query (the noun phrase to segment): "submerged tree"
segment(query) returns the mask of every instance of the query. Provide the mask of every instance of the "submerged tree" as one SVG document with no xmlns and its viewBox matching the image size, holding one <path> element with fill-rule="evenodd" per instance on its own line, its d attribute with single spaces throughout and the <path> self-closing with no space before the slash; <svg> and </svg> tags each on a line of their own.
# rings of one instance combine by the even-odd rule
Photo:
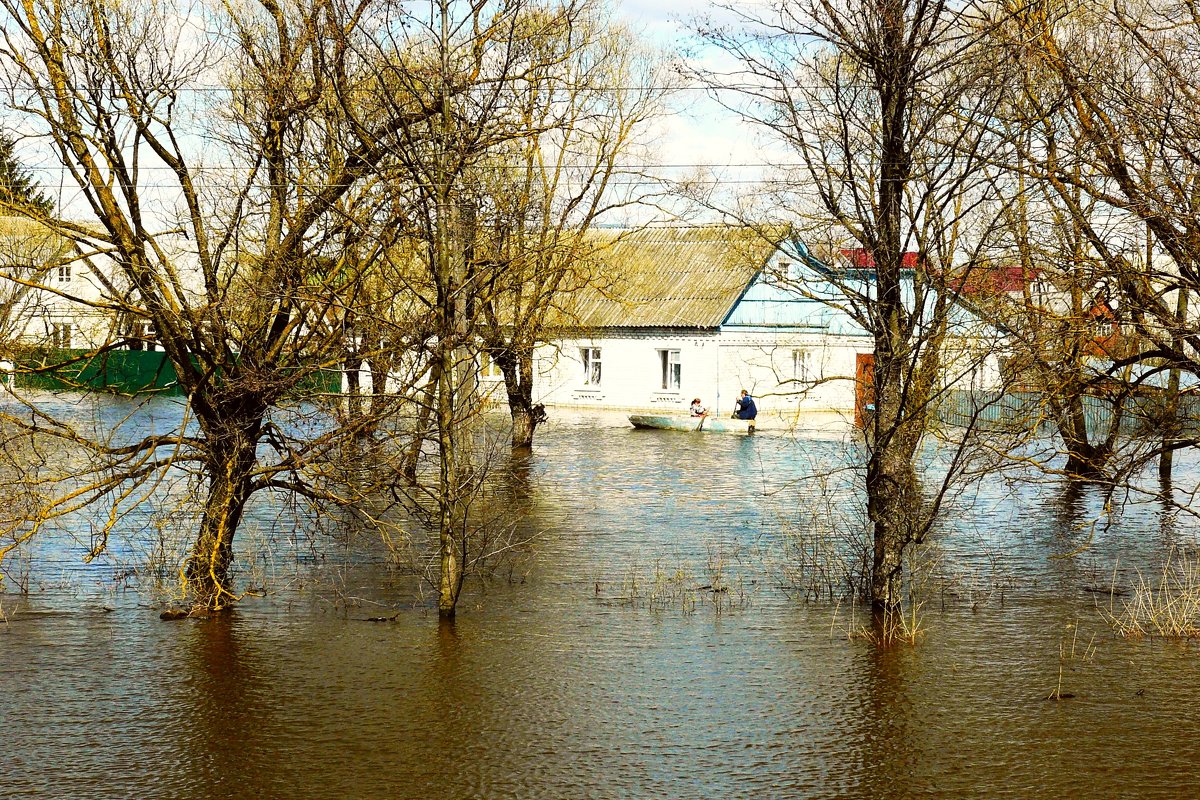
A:
<svg viewBox="0 0 1200 800">
<path fill-rule="evenodd" d="M 865 477 L 872 550 L 869 600 L 877 611 L 889 612 L 901 604 L 905 551 L 924 539 L 936 518 L 945 486 L 928 501 L 918 474 L 919 447 L 933 425 L 933 412 L 948 366 L 947 339 L 956 320 L 956 298 L 991 233 L 998 207 L 980 170 L 997 139 L 970 120 L 990 116 L 997 98 L 971 5 L 903 0 L 854 0 L 845 4 L 788 0 L 763 13 L 727 6 L 737 25 L 701 28 L 702 37 L 736 60 L 734 69 L 704 76 L 718 97 L 783 143 L 800 161 L 794 172 L 777 176 L 779 207 L 797 210 L 792 222 L 838 288 L 835 296 L 818 298 L 848 310 L 873 339 L 872 359 L 859 378 L 870 386 Z"/>
<path fill-rule="evenodd" d="M 1132 470 L 1138 460 L 1161 456 L 1164 474 L 1169 476 L 1170 452 L 1196 443 L 1195 435 L 1186 435 L 1177 417 L 1180 371 L 1200 375 L 1200 333 L 1189 311 L 1189 299 L 1200 286 L 1200 226 L 1198 222 L 1200 162 L 1193 144 L 1200 126 L 1195 100 L 1200 90 L 1195 67 L 1200 18 L 1195 8 L 1179 3 L 1135 2 L 1070 5 L 1048 2 L 1002 7 L 1003 23 L 995 25 L 996 40 L 1003 44 L 1016 78 L 1004 120 L 1009 129 L 1020 130 L 1020 172 L 1054 201 L 1066 225 L 1077 232 L 1123 321 L 1136 335 L 1111 362 L 1107 379 L 1127 394 L 1160 399 L 1162 438 L 1157 448 L 1140 448 L 1134 463 L 1109 464 L 1105 477 Z"/>
<path fill-rule="evenodd" d="M 609 23 L 594 4 L 585 3 L 576 10 L 577 21 L 570 27 L 558 25 L 558 40 L 544 40 L 542 62 L 511 87 L 510 101 L 525 133 L 497 151 L 476 172 L 473 254 L 485 279 L 480 289 L 481 333 L 488 357 L 502 372 L 513 427 L 512 446 L 518 448 L 530 447 L 544 412 L 534 402 L 534 351 L 547 338 L 549 326 L 570 318 L 570 301 L 578 290 L 605 282 L 592 254 L 601 245 L 587 234 L 590 228 L 643 201 L 650 186 L 636 179 L 638 170 L 629 163 L 639 161 L 648 124 L 660 113 L 668 77 L 653 55 L 640 48 L 629 32 Z M 532 18 L 546 25 L 551 18 L 537 15 Z"/>
<path fill-rule="evenodd" d="M 625 39 L 607 29 L 596 4 L 587 0 L 547 3 L 524 0 L 466 4 L 440 0 L 392 33 L 394 51 L 404 53 L 405 69 L 393 69 L 386 58 L 376 58 L 378 84 L 393 88 L 382 96 L 392 116 L 405 113 L 414 101 L 431 111 L 419 124 L 408 126 L 381 177 L 389 221 L 412 276 L 422 347 L 412 355 L 421 388 L 413 393 L 417 423 L 405 470 L 411 507 L 427 519 L 437 538 L 439 614 L 453 618 L 467 567 L 479 558 L 479 522 L 471 517 L 486 469 L 475 451 L 481 402 L 478 377 L 482 355 L 490 356 L 506 375 L 516 438 L 531 440 L 535 417 L 531 395 L 532 347 L 541 335 L 541 321 L 580 270 L 578 233 L 567 228 L 588 223 L 604 208 L 606 183 L 616 170 L 616 157 L 628 149 L 632 128 L 646 116 L 649 100 L 640 100 L 628 109 L 612 98 L 642 97 L 627 85 Z M 426 469 L 417 468 L 426 443 L 429 456 Z"/>
<path fill-rule="evenodd" d="M 1005 363 L 1015 387 L 1037 398 L 1028 416 L 1016 422 L 1034 428 L 1046 422 L 1057 432 L 1065 459 L 1059 467 L 1053 460 L 1045 467 L 1074 481 L 1094 481 L 1108 478 L 1110 465 L 1128 439 L 1122 435 L 1131 387 L 1127 378 L 1128 368 L 1113 370 L 1112 365 L 1128 355 L 1129 339 L 1123 335 L 1117 310 L 1110 302 L 1106 271 L 1068 211 L 1038 184 L 1019 174 L 1013 182 L 1018 189 L 1013 203 L 1006 208 L 1001 254 L 1005 269 L 1020 276 L 1020 293 L 999 296 L 985 308 L 990 318 L 1010 331 L 1016 344 Z M 1081 197 L 1075 197 L 1075 207 L 1082 207 Z"/>
<path fill-rule="evenodd" d="M 172 363 L 187 403 L 178 428 L 120 439 L 34 405 L 4 416 L 8 427 L 82 451 L 85 465 L 70 484 L 41 483 L 45 502 L 21 538 L 32 536 L 52 518 L 94 503 L 108 506 L 90 554 L 98 554 L 133 498 L 149 495 L 174 466 L 198 479 L 201 511 L 191 551 L 180 571 L 184 595 L 195 609 L 220 610 L 238 597 L 230 580 L 235 536 L 252 495 L 268 489 L 318 496 L 309 472 L 361 423 L 330 427 L 289 424 L 281 410 L 323 385 L 322 368 L 341 364 L 343 337 L 338 327 L 320 323 L 341 313 L 347 271 L 340 268 L 340 200 L 379 172 L 411 128 L 440 112 L 423 97 L 386 104 L 364 89 L 363 52 L 374 56 L 404 21 L 389 4 L 318 2 L 306 5 L 249 2 L 193 7 L 190 12 L 154 2 L 36 0 L 1 3 L 5 39 L 0 50 L 10 102 L 28 126 L 38 129 L 81 198 L 82 221 L 55 220 L 45 223 L 69 244 L 95 293 L 89 305 L 100 313 L 88 345 L 99 353 L 151 336 Z"/>
</svg>

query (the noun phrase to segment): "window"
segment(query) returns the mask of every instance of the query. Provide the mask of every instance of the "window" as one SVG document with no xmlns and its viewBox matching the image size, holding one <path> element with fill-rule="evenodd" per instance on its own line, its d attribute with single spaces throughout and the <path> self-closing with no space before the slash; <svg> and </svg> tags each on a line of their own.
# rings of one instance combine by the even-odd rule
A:
<svg viewBox="0 0 1200 800">
<path fill-rule="evenodd" d="M 812 368 L 812 353 L 807 350 L 792 350 L 792 378 L 798 383 L 806 383 L 815 379 L 815 375 Z"/>
<path fill-rule="evenodd" d="M 152 322 L 135 322 L 130 324 L 127 340 L 129 349 L 137 351 L 143 350 L 152 351 L 157 350 L 156 329 Z"/>
<path fill-rule="evenodd" d="M 658 351 L 662 370 L 662 390 L 679 391 L 681 384 L 681 373 L 680 350 L 673 350 L 663 349 Z"/>
<path fill-rule="evenodd" d="M 602 370 L 601 348 L 580 348 L 580 355 L 582 366 L 582 385 L 587 386 L 600 386 Z"/>
<path fill-rule="evenodd" d="M 503 372 L 499 365 L 493 360 L 490 353 L 486 351 L 480 352 L 480 378 L 486 380 L 498 380 L 503 379 Z"/>
<path fill-rule="evenodd" d="M 59 283 L 69 283 L 71 279 L 71 264 L 65 264 L 57 266 L 54 271 L 56 279 Z"/>
<path fill-rule="evenodd" d="M 50 343 L 53 348 L 67 349 L 71 347 L 72 326 L 70 322 L 66 321 L 57 321 L 50 324 Z"/>
</svg>

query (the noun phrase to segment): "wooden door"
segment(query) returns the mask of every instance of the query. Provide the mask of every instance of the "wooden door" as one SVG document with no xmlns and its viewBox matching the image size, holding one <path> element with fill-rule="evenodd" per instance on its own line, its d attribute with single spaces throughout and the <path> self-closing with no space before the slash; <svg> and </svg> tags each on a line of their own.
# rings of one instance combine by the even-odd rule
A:
<svg viewBox="0 0 1200 800">
<path fill-rule="evenodd" d="M 870 413 L 873 408 L 875 400 L 874 381 L 874 353 L 858 353 L 856 357 L 855 412 L 855 425 L 861 428 L 866 426 Z"/>
</svg>

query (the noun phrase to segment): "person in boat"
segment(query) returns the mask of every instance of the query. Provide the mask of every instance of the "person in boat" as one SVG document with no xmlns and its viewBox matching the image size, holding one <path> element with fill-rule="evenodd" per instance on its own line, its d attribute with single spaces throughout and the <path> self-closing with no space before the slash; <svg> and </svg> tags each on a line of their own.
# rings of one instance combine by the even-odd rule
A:
<svg viewBox="0 0 1200 800">
<path fill-rule="evenodd" d="M 700 398 L 695 398 L 692 402 L 690 408 L 690 415 L 693 417 L 702 417 L 707 415 L 707 409 L 702 404 Z"/>
<path fill-rule="evenodd" d="M 751 395 L 743 388 L 740 393 L 739 398 L 736 402 L 734 412 L 731 418 L 753 421 L 757 415 L 757 409 L 754 401 Z"/>
</svg>

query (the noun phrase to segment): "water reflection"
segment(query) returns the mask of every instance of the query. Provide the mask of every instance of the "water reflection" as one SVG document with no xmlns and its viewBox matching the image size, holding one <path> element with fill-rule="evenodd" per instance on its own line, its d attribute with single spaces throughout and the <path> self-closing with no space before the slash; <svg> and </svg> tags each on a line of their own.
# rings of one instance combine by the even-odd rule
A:
<svg viewBox="0 0 1200 800">
<path fill-rule="evenodd" d="M 1054 509 L 1055 532 L 1064 539 L 1070 540 L 1084 524 L 1083 517 L 1086 509 L 1089 490 L 1094 490 L 1095 487 L 1079 481 L 1065 481 L 1056 489 L 1052 489 L 1054 500 L 1050 507 Z"/>
<path fill-rule="evenodd" d="M 513 502 L 526 503 L 533 501 L 536 488 L 534 472 L 536 461 L 534 453 L 531 449 L 518 449 L 512 451 L 505 469 L 502 471 L 508 498 Z"/>
<path fill-rule="evenodd" d="M 865 780 L 864 790 L 874 787 L 910 787 L 915 779 L 909 757 L 920 753 L 920 740 L 909 727 L 910 708 L 905 692 L 906 683 L 903 666 L 904 654 L 900 648 L 862 646 L 852 664 L 856 674 L 851 683 L 860 694 L 855 700 L 858 712 L 855 722 L 860 734 L 857 752 L 861 759 L 859 773 Z"/>
<path fill-rule="evenodd" d="M 260 702 L 268 694 L 261 683 L 269 676 L 264 666 L 255 662 L 253 651 L 242 639 L 245 634 L 241 614 L 235 613 L 179 625 L 182 642 L 187 691 L 177 712 L 179 740 L 177 744 L 188 774 L 181 788 L 194 797 L 237 796 L 249 780 L 254 786 L 267 787 L 273 783 L 274 763 L 259 749 L 265 732 L 271 729 L 271 702 Z M 248 764 L 257 764 L 253 778 L 246 773 Z"/>
<path fill-rule="evenodd" d="M 1194 646 L 1119 640 L 1107 630 L 1083 584 L 1119 570 L 1153 567 L 1168 546 L 1194 543 L 1197 522 L 1148 503 L 1106 517 L 1102 493 L 1054 486 L 983 485 L 972 502 L 961 502 L 938 534 L 944 573 L 977 575 L 980 590 L 1011 574 L 1003 605 L 983 591 L 922 610 L 920 644 L 881 650 L 854 636 L 844 608 L 795 602 L 775 590 L 769 566 L 784 525 L 804 511 L 831 524 L 856 501 L 853 477 L 835 467 L 845 442 L 832 438 L 685 436 L 565 423 L 546 428 L 535 452 L 515 457 L 488 497 L 495 513 L 515 513 L 526 530 L 542 532 L 526 579 L 474 584 L 451 626 L 373 557 L 322 560 L 276 572 L 275 594 L 218 619 L 165 624 L 127 597 L 110 616 L 75 614 L 86 589 L 56 599 L 59 616 L 18 615 L 0 630 L 0 715 L 6 758 L 3 794 L 60 796 L 277 797 L 959 797 L 1185 796 L 1200 774 L 1187 733 L 1200 702 Z M 737 553 L 723 567 L 749 587 L 745 604 L 646 605 L 622 595 L 622 580 L 634 565 L 679 567 L 693 589 L 708 582 L 713 553 Z M 365 622 L 380 607 L 401 611 L 391 622 Z M 1056 703 L 1044 699 L 1057 685 L 1074 698 Z M 807 477 L 823 465 L 830 478 L 817 486 Z M 1195 476 L 1196 465 L 1181 458 L 1177 475 Z"/>
</svg>

